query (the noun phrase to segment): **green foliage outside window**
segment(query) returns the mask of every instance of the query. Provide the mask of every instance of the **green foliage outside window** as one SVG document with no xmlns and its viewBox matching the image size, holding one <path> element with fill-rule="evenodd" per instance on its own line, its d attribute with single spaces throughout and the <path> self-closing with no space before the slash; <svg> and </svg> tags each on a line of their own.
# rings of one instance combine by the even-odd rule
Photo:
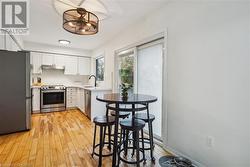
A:
<svg viewBox="0 0 250 167">
<path fill-rule="evenodd" d="M 120 86 L 122 91 L 126 91 L 130 90 L 132 91 L 133 84 L 134 80 L 134 57 L 132 56 L 123 56 L 125 57 L 121 57 L 119 74 L 120 74 L 121 85 Z"/>
<path fill-rule="evenodd" d="M 101 58 L 97 58 L 96 61 L 96 75 L 97 81 L 104 81 L 104 57 L 99 57 Z"/>
</svg>

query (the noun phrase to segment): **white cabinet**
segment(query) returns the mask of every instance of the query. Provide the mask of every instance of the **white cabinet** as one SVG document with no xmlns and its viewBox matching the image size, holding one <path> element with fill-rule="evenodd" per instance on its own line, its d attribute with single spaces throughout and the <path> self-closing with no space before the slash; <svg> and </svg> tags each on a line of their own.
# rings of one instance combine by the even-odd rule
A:
<svg viewBox="0 0 250 167">
<path fill-rule="evenodd" d="M 90 58 L 80 57 L 68 56 L 64 56 L 65 64 L 65 70 L 64 74 L 69 75 L 89 75 L 90 73 Z"/>
<path fill-rule="evenodd" d="M 90 58 L 80 57 L 78 57 L 78 74 L 81 75 L 90 75 L 90 65 L 91 61 L 90 63 Z"/>
<path fill-rule="evenodd" d="M 82 112 L 84 112 L 84 90 L 83 88 L 69 87 L 67 89 L 67 99 L 66 106 L 68 109 L 73 108 L 77 108 Z"/>
<path fill-rule="evenodd" d="M 41 66 L 44 65 L 54 65 L 60 67 L 65 67 L 64 74 L 67 75 L 90 75 L 90 66 L 91 62 L 90 58 L 83 57 L 69 56 L 60 55 L 50 54 L 45 53 L 31 52 L 31 63 L 33 66 L 33 74 L 41 74 L 42 72 Z"/>
<path fill-rule="evenodd" d="M 53 65 L 54 63 L 54 55 L 50 54 L 43 54 L 42 59 L 42 65 Z"/>
<path fill-rule="evenodd" d="M 66 93 L 67 97 L 65 98 L 67 98 L 66 105 L 67 108 L 73 108 L 77 107 L 77 88 L 72 87 L 68 87 L 70 88 L 67 88 L 67 92 Z"/>
<path fill-rule="evenodd" d="M 77 105 L 78 109 L 82 112 L 85 112 L 84 109 L 85 108 L 84 103 L 84 89 L 82 88 L 78 88 L 77 91 Z"/>
<path fill-rule="evenodd" d="M 40 111 L 40 88 L 33 88 L 32 91 L 33 96 L 32 99 L 32 112 L 35 113 Z"/>
<path fill-rule="evenodd" d="M 59 55 L 51 54 L 43 54 L 42 61 L 42 65 L 54 65 L 59 66 L 61 67 L 66 65 L 67 59 L 68 56 Z"/>
<path fill-rule="evenodd" d="M 78 57 L 70 56 L 65 56 L 65 69 L 64 74 L 69 75 L 77 75 L 78 71 Z"/>
<path fill-rule="evenodd" d="M 54 63 L 57 67 L 58 66 L 62 67 L 66 65 L 66 56 L 60 55 L 55 55 L 54 58 Z"/>
<path fill-rule="evenodd" d="M 42 53 L 32 52 L 30 54 L 31 57 L 32 71 L 33 74 L 41 74 L 42 72 L 41 66 L 42 64 L 42 55 L 43 57 Z"/>
</svg>

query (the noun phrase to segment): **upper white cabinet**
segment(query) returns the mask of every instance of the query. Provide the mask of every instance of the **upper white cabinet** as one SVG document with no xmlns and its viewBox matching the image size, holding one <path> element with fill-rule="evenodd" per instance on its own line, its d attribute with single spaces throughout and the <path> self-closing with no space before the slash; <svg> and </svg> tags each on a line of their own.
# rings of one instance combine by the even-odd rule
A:
<svg viewBox="0 0 250 167">
<path fill-rule="evenodd" d="M 78 74 L 81 75 L 90 75 L 90 65 L 91 61 L 90 63 L 90 58 L 80 57 L 78 57 Z"/>
<path fill-rule="evenodd" d="M 60 55 L 55 55 L 54 58 L 54 64 L 57 66 L 65 66 L 66 64 L 66 56 Z"/>
<path fill-rule="evenodd" d="M 78 71 L 78 57 L 70 56 L 65 56 L 65 69 L 64 74 L 69 75 L 77 75 Z"/>
<path fill-rule="evenodd" d="M 42 59 L 42 65 L 53 65 L 54 63 L 54 55 L 50 54 L 43 54 Z"/>
<path fill-rule="evenodd" d="M 43 53 L 42 61 L 42 65 L 53 65 L 60 66 L 64 66 L 66 65 L 67 57 L 69 56 L 57 55 L 53 54 L 49 54 L 45 53 L 44 55 Z"/>
<path fill-rule="evenodd" d="M 69 75 L 89 75 L 90 73 L 90 65 L 91 61 L 90 58 L 73 56 L 68 56 L 52 54 L 42 53 L 35 52 L 31 52 L 31 63 L 33 66 L 33 74 L 41 74 L 42 72 L 41 66 L 44 65 L 54 65 L 60 67 L 65 67 L 64 74 Z"/>
<path fill-rule="evenodd" d="M 90 58 L 82 57 L 66 56 L 64 57 L 66 57 L 65 74 L 68 75 L 89 75 L 90 73 Z"/>
<path fill-rule="evenodd" d="M 35 74 L 41 74 L 42 72 L 41 66 L 42 64 L 42 57 L 43 57 L 42 53 L 32 52 L 30 53 L 31 59 L 30 58 L 33 69 L 32 67 L 32 73 Z"/>
</svg>

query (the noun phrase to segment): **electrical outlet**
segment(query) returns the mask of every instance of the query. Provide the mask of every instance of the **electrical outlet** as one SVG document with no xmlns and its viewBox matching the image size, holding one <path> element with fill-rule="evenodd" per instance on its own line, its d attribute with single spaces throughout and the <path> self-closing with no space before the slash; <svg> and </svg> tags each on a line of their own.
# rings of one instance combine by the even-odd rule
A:
<svg viewBox="0 0 250 167">
<path fill-rule="evenodd" d="M 206 146 L 210 148 L 212 148 L 214 145 L 214 137 L 210 136 L 207 136 L 206 139 Z"/>
</svg>

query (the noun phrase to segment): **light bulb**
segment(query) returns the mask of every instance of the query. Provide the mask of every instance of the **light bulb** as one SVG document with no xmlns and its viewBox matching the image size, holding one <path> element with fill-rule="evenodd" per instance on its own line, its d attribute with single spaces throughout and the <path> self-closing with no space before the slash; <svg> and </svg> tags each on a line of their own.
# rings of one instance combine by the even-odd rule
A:
<svg viewBox="0 0 250 167">
<path fill-rule="evenodd" d="M 74 27 L 75 25 L 71 22 L 67 23 L 70 25 L 68 26 Z"/>
</svg>

